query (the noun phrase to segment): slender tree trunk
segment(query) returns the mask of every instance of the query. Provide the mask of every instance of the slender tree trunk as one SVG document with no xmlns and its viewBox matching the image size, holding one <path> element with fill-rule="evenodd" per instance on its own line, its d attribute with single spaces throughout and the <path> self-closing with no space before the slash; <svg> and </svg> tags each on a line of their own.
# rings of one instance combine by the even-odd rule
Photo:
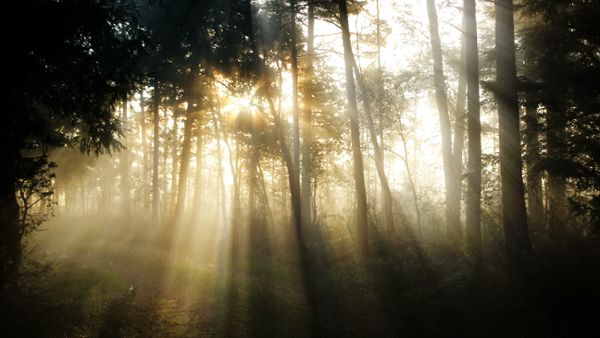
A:
<svg viewBox="0 0 600 338">
<path fill-rule="evenodd" d="M 298 100 L 298 54 L 296 42 L 297 38 L 296 27 L 296 0 L 290 0 L 290 41 L 291 63 L 292 89 L 292 106 L 293 128 L 293 153 L 294 171 L 298 176 L 300 172 L 300 136 Z"/>
<path fill-rule="evenodd" d="M 381 187 L 383 194 L 383 210 L 385 222 L 385 225 L 388 231 L 394 231 L 394 223 L 391 191 L 386 174 L 385 173 L 383 151 L 379 144 L 371 112 L 371 106 L 368 98 L 366 84 L 362 75 L 359 70 L 358 66 L 353 59 L 353 64 L 358 84 L 360 89 L 363 94 L 363 104 L 367 121 L 367 125 L 371 143 L 373 147 L 377 174 L 380 181 Z"/>
<path fill-rule="evenodd" d="M 314 10 L 314 5 L 309 2 L 308 13 L 308 26 L 307 49 L 306 89 L 304 97 L 303 143 L 302 144 L 302 185 L 301 190 L 302 218 L 306 226 L 312 223 L 311 211 L 312 203 L 311 199 L 312 195 L 311 189 L 312 181 L 312 144 L 313 140 L 312 129 L 312 105 L 314 69 L 314 27 L 315 23 Z"/>
<path fill-rule="evenodd" d="M 358 241 L 360 252 L 364 257 L 368 255 L 369 248 L 368 233 L 367 204 L 367 200 L 364 175 L 364 170 L 363 157 L 360 144 L 360 135 L 357 108 L 356 94 L 353 71 L 353 67 L 354 59 L 352 51 L 348 21 L 348 13 L 346 0 L 338 0 L 338 4 L 340 13 L 340 20 L 344 50 L 345 64 L 346 86 L 348 105 L 348 113 L 350 121 L 351 139 L 353 153 L 354 169 L 354 175 L 356 194 L 356 212 L 358 235 Z"/>
<path fill-rule="evenodd" d="M 168 145 L 166 137 L 163 145 L 162 158 L 162 171 L 161 190 L 163 193 L 163 201 L 161 206 L 162 214 L 164 215 L 168 215 L 170 208 L 171 210 L 172 200 L 171 196 L 167 196 L 170 187 L 173 192 L 172 185 L 168 186 L 167 181 L 168 183 L 168 167 L 167 163 L 168 163 L 169 154 L 168 147 L 172 145 L 173 141 Z M 164 123 L 164 129 L 167 130 L 168 126 L 169 117 L 169 113 L 167 109 L 164 109 L 163 117 Z M 171 174 L 172 179 L 174 179 L 174 173 Z M 175 115 L 173 113 L 173 119 L 175 119 Z"/>
<path fill-rule="evenodd" d="M 411 193 L 413 201 L 415 207 L 415 211 L 417 226 L 417 232 L 420 237 L 421 235 L 421 228 L 422 226 L 420 209 L 417 188 L 415 182 L 413 178 L 412 172 L 408 158 L 409 154 L 407 144 L 406 134 L 401 123 L 400 124 L 400 136 L 402 140 L 403 146 L 404 156 L 401 158 L 404 164 L 409 185 L 411 189 Z"/>
<path fill-rule="evenodd" d="M 126 218 L 131 214 L 131 199 L 130 192 L 131 188 L 130 183 L 130 170 L 129 148 L 123 150 L 121 154 L 121 160 L 120 164 L 121 170 L 121 188 L 122 200 L 123 214 Z M 130 133 L 128 129 L 129 128 L 128 109 L 128 101 L 126 98 L 123 102 L 122 116 L 123 128 L 128 148 L 132 144 L 129 139 Z"/>
<path fill-rule="evenodd" d="M 201 213 L 202 207 L 202 194 L 203 186 L 202 177 L 203 177 L 202 173 L 204 169 L 203 152 L 203 138 L 202 129 L 200 125 L 197 120 L 196 127 L 196 169 L 194 181 L 194 196 L 192 208 L 194 221 L 199 221 Z M 218 192 L 214 197 L 219 197 Z"/>
<path fill-rule="evenodd" d="M 141 141 L 142 142 L 143 166 L 142 180 L 141 184 L 142 188 L 142 195 L 141 197 L 143 201 L 144 210 L 147 210 L 149 207 L 149 199 L 146 190 L 148 180 L 149 166 L 149 158 L 147 141 L 146 128 L 146 123 L 145 100 L 143 89 L 140 92 L 140 105 L 141 109 L 140 114 Z"/>
<path fill-rule="evenodd" d="M 212 107 L 211 111 L 212 115 L 212 119 L 214 127 L 214 135 L 217 141 L 217 150 L 218 172 L 218 176 L 220 188 L 220 202 L 221 220 L 222 224 L 225 228 L 223 233 L 227 233 L 226 228 L 228 227 L 227 212 L 227 196 L 223 170 L 223 154 L 222 152 L 223 148 L 221 142 L 221 133 L 225 140 L 225 136 L 220 119 L 221 118 L 217 118 L 217 113 L 220 117 L 220 103 L 217 96 L 217 105 Z"/>
<path fill-rule="evenodd" d="M 267 97 L 268 102 L 271 112 L 274 117 L 276 134 L 280 145 L 281 154 L 288 173 L 288 182 L 290 187 L 290 191 L 295 234 L 297 240 L 300 247 L 300 252 L 303 266 L 306 267 L 306 258 L 304 255 L 306 251 L 302 226 L 302 208 L 301 200 L 300 183 L 298 179 L 298 174 L 294 171 L 295 169 L 294 164 L 287 145 L 285 135 L 281 123 L 281 119 L 271 98 Z"/>
<path fill-rule="evenodd" d="M 514 33 L 513 0 L 495 0 L 496 20 L 496 76 L 499 123 L 500 168 L 502 187 L 502 218 L 505 235 L 508 256 L 518 262 L 525 258 L 531 249 L 527 221 L 522 173 L 522 161 L 520 139 L 519 109 L 517 91 L 516 59 L 515 54 Z"/>
<path fill-rule="evenodd" d="M 173 114 L 173 126 L 171 134 L 172 136 L 171 151 L 172 171 L 171 175 L 170 198 L 168 210 L 173 211 L 176 207 L 176 199 L 178 190 L 177 187 L 177 176 L 179 160 L 178 161 L 179 139 L 179 130 L 176 112 L 174 109 Z"/>
<path fill-rule="evenodd" d="M 382 101 L 384 90 L 384 85 L 383 72 L 381 60 L 381 30 L 380 9 L 379 0 L 376 0 L 376 33 L 377 55 L 377 63 L 378 79 L 376 97 L 376 108 L 378 112 L 379 122 L 379 140 L 381 147 L 381 159 L 382 165 L 385 169 L 385 154 L 384 131 L 384 111 L 382 107 Z M 381 198 L 383 202 L 382 207 L 385 216 L 389 207 L 393 220 L 393 199 L 390 191 L 389 202 L 388 199 L 386 189 L 382 189 L 381 194 Z"/>
<path fill-rule="evenodd" d="M 461 208 L 462 179 L 463 169 L 463 160 L 464 138 L 466 127 L 466 98 L 467 94 L 466 71 L 466 36 L 464 33 L 466 22 L 464 12 L 463 14 L 463 24 L 462 22 L 463 32 L 461 42 L 461 56 L 459 68 L 459 76 L 457 92 L 457 103 L 455 115 L 454 135 L 453 146 L 453 161 L 454 169 L 452 172 L 454 176 L 453 179 L 452 191 L 450 191 L 451 196 L 449 199 L 450 209 L 456 210 L 458 214 L 457 219 L 458 223 L 458 227 L 454 229 L 457 233 L 449 234 L 449 238 L 457 238 L 461 244 L 463 241 L 461 224 L 460 220 Z"/>
<path fill-rule="evenodd" d="M 158 87 L 158 83 L 154 83 L 153 104 L 153 156 L 152 179 L 152 220 L 155 225 L 158 221 L 159 215 L 159 205 L 160 201 L 159 190 L 159 158 L 160 136 L 160 118 L 159 114 L 160 92 Z"/>
<path fill-rule="evenodd" d="M 439 115 L 440 126 L 442 141 L 442 153 L 446 193 L 445 198 L 445 212 L 447 233 L 448 237 L 452 242 L 460 243 L 460 208 L 456 206 L 455 196 L 454 192 L 457 190 L 454 170 L 457 168 L 453 162 L 451 131 L 448 109 L 448 103 L 445 78 L 443 66 L 441 45 L 438 28 L 438 20 L 436 6 L 434 0 L 427 0 L 427 8 L 429 20 L 430 34 L 434 68 L 434 84 Z"/>
<path fill-rule="evenodd" d="M 179 169 L 176 206 L 174 215 L 175 215 L 176 220 L 179 220 L 183 213 L 185 207 L 189 166 L 191 155 L 192 130 L 195 120 L 194 100 L 188 98 L 188 104 L 186 112 L 186 119 L 184 123 L 184 132 L 182 146 L 181 162 Z"/>
<path fill-rule="evenodd" d="M 466 19 L 466 28 L 465 32 L 467 36 L 466 43 L 467 80 L 468 92 L 467 96 L 468 104 L 468 171 L 467 206 L 467 246 L 470 253 L 479 263 L 482 259 L 481 249 L 481 165 L 481 136 L 480 113 L 479 76 L 479 67 L 477 37 L 477 26 L 475 0 L 464 0 L 464 8 Z"/>
<path fill-rule="evenodd" d="M 249 151 L 250 153 L 250 159 L 248 163 L 248 198 L 249 222 L 251 231 L 255 230 L 254 226 L 257 220 L 257 205 L 256 207 L 258 178 L 257 175 L 257 168 L 260 156 L 259 150 L 258 133 L 253 119 L 251 119 L 251 142 Z"/>
</svg>

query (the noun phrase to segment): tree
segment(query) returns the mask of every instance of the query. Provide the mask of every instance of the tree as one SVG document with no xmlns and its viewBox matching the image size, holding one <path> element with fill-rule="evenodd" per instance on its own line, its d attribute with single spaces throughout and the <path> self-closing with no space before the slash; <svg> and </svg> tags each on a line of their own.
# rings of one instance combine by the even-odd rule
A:
<svg viewBox="0 0 600 338">
<path fill-rule="evenodd" d="M 348 22 L 348 8 L 346 0 L 337 0 L 339 12 L 339 20 L 341 28 L 344 51 L 347 101 L 348 99 L 348 113 L 351 132 L 351 141 L 352 145 L 354 178 L 355 182 L 356 198 L 356 218 L 358 233 L 359 248 L 363 256 L 368 255 L 368 231 L 367 208 L 367 200 L 365 184 L 363 157 L 360 145 L 360 130 L 358 120 L 358 112 L 353 70 L 354 58 L 350 38 L 350 34 Z"/>
<path fill-rule="evenodd" d="M 45 0 L 19 2 L 13 12 L 13 22 L 6 22 L 5 30 L 13 30 L 6 42 L 14 49 L 5 61 L 12 65 L 5 75 L 5 80 L 12 85 L 5 100 L 6 120 L 0 128 L 0 153 L 6 164 L 0 170 L 0 265 L 2 284 L 15 275 L 21 258 L 20 226 L 18 218 L 19 208 L 15 196 L 15 182 L 23 177 L 15 170 L 23 160 L 20 152 L 25 148 L 40 149 L 46 146 L 78 145 L 83 152 L 96 154 L 121 149 L 117 137 L 120 133 L 119 123 L 113 114 L 117 106 L 135 87 L 141 76 L 136 64 L 144 51 L 145 36 L 134 18 L 132 2 L 83 0 L 64 2 Z M 29 28 L 15 31 L 11 25 L 15 22 L 29 22 Z"/>
<path fill-rule="evenodd" d="M 454 163 L 450 122 L 448 110 L 448 102 L 442 56 L 442 51 L 438 28 L 438 22 L 436 5 L 434 0 L 427 0 L 427 8 L 429 20 L 431 46 L 432 50 L 434 69 L 434 84 L 439 115 L 442 143 L 442 153 L 444 172 L 446 194 L 445 207 L 446 225 L 448 238 L 455 243 L 459 243 L 461 238 L 460 217 L 460 202 L 452 199 L 461 198 L 454 193 L 459 187 L 455 186 L 460 183 L 455 179 L 457 175 L 454 171 L 457 169 Z"/>
<path fill-rule="evenodd" d="M 303 126 L 302 135 L 303 139 L 302 146 L 302 170 L 301 193 L 301 202 L 303 209 L 303 213 L 302 217 L 305 224 L 310 224 L 312 217 L 312 189 L 311 189 L 313 173 L 313 161 L 312 157 L 313 139 L 312 126 L 313 116 L 313 105 L 314 85 L 313 81 L 314 73 L 314 64 L 315 50 L 314 46 L 315 28 L 315 9 L 313 4 L 309 2 L 308 9 L 308 30 L 306 60 L 304 104 Z"/>
<path fill-rule="evenodd" d="M 466 42 L 467 85 L 468 129 L 468 185 L 466 205 L 467 207 L 467 246 L 471 254 L 478 262 L 481 261 L 481 146 L 480 104 L 479 87 L 479 62 L 478 58 L 476 8 L 474 0 L 464 0 Z"/>
<path fill-rule="evenodd" d="M 502 221 L 504 229 L 508 256 L 515 261 L 522 261 L 527 255 L 531 248 L 528 230 L 522 174 L 522 164 L 520 138 L 519 107 L 517 92 L 517 80 L 514 35 L 513 0 L 495 0 L 496 18 L 496 48 L 496 96 L 498 104 L 499 124 L 500 168 L 502 187 Z"/>
<path fill-rule="evenodd" d="M 600 45 L 595 18 L 600 14 L 600 3 L 593 1 L 556 1 L 526 0 L 521 12 L 529 18 L 522 21 L 522 37 L 525 62 L 527 69 L 525 76 L 527 96 L 539 108 L 541 126 L 530 131 L 543 131 L 539 138 L 542 156 L 536 166 L 530 169 L 533 175 L 546 172 L 548 179 L 545 199 L 547 203 L 547 227 L 551 236 L 559 238 L 574 230 L 575 216 L 581 217 L 590 225 L 576 229 L 586 232 L 599 230 L 600 200 L 596 193 L 600 187 L 599 145 L 598 128 L 600 120 L 600 102 L 599 85 L 600 63 L 597 52 Z M 532 103 L 530 111 L 535 110 Z M 529 141 L 535 137 L 530 134 Z"/>
</svg>

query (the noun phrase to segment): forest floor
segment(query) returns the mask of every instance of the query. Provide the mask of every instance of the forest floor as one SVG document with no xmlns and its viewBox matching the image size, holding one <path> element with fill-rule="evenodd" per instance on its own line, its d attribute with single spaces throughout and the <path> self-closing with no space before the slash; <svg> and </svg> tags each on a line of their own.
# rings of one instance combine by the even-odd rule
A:
<svg viewBox="0 0 600 338">
<path fill-rule="evenodd" d="M 440 243 L 428 242 L 422 245 L 407 239 L 374 239 L 371 257 L 366 261 L 326 245 L 330 239 L 310 242 L 307 263 L 304 268 L 297 256 L 261 242 L 237 264 L 219 264 L 219 257 L 201 260 L 189 252 L 176 254 L 138 234 L 124 234 L 111 231 L 82 231 L 80 236 L 70 235 L 67 228 L 56 225 L 54 229 L 39 234 L 17 287 L 2 299 L 0 337 L 347 337 L 600 337 L 600 246 L 597 240 L 565 240 L 557 243 L 537 238 L 530 273 L 519 277 L 509 273 L 501 253 L 486 252 L 483 271 L 474 271 L 471 261 L 461 252 Z"/>
</svg>

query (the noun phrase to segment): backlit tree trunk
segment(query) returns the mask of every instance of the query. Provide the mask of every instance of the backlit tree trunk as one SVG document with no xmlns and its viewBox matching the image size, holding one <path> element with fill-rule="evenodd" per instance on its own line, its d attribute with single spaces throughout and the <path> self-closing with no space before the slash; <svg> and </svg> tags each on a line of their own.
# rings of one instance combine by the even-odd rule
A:
<svg viewBox="0 0 600 338">
<path fill-rule="evenodd" d="M 452 242 L 460 242 L 460 204 L 455 202 L 456 195 L 454 192 L 457 190 L 455 177 L 456 177 L 455 171 L 456 167 L 453 162 L 452 145 L 450 122 L 448 110 L 448 103 L 445 78 L 443 66 L 441 45 L 438 28 L 438 22 L 436 6 L 434 0 L 427 0 L 427 6 L 430 30 L 430 39 L 432 50 L 434 70 L 434 84 L 438 109 L 442 142 L 442 153 L 446 193 L 445 198 L 445 208 L 446 224 L 448 237 Z"/>
<path fill-rule="evenodd" d="M 129 153 L 130 149 L 124 149 L 121 154 L 120 168 L 121 176 L 121 190 L 122 200 L 123 214 L 126 218 L 130 215 L 131 211 L 131 199 L 130 192 L 131 188 L 130 181 L 130 164 Z M 125 137 L 128 146 L 134 145 L 128 138 L 131 134 L 128 129 L 129 128 L 128 113 L 128 101 L 127 99 L 123 101 L 122 114 L 122 120 Z"/>
<path fill-rule="evenodd" d="M 189 164 L 191 156 L 192 130 L 195 120 L 195 111 L 194 100 L 188 98 L 188 105 L 186 111 L 186 118 L 184 124 L 184 132 L 182 146 L 181 161 L 179 169 L 177 192 L 177 197 L 175 211 L 175 216 L 177 220 L 181 217 L 184 210 L 186 200 L 187 184 L 189 168 Z"/>
<path fill-rule="evenodd" d="M 313 140 L 312 129 L 312 108 L 313 85 L 314 69 L 313 65 L 314 61 L 314 26 L 315 22 L 314 11 L 314 5 L 309 4 L 308 11 L 308 29 L 306 77 L 306 88 L 304 98 L 304 117 L 303 122 L 302 163 L 302 173 L 301 192 L 302 216 L 303 222 L 307 225 L 311 224 L 312 214 L 311 208 L 312 206 L 312 194 L 311 190 L 312 180 L 312 144 Z"/>
<path fill-rule="evenodd" d="M 518 100 L 514 36 L 513 5 L 512 0 L 495 0 L 496 20 L 496 77 L 499 126 L 500 169 L 502 188 L 502 217 L 508 256 L 514 260 L 520 261 L 527 256 L 531 248 L 527 223 L 522 172 L 522 161 L 520 141 L 520 128 Z"/>
<path fill-rule="evenodd" d="M 152 219 L 154 223 L 158 222 L 160 197 L 159 194 L 159 168 L 160 126 L 159 106 L 160 100 L 160 94 L 157 83 L 154 84 L 153 101 L 153 155 L 152 178 Z"/>
<path fill-rule="evenodd" d="M 477 32 L 476 9 L 474 0 L 464 0 L 464 8 L 466 19 L 466 27 L 465 31 L 467 36 L 466 43 L 467 82 L 468 118 L 468 179 L 467 198 L 466 202 L 467 208 L 467 245 L 470 253 L 479 263 L 481 260 L 481 170 L 482 166 L 481 161 L 481 136 L 480 113 L 479 76 L 479 68 L 477 38 Z"/>
<path fill-rule="evenodd" d="M 356 214 L 358 241 L 360 252 L 365 257 L 368 253 L 368 230 L 367 207 L 367 200 L 364 173 L 363 155 L 360 147 L 360 135 L 357 108 L 356 94 L 353 71 L 353 65 L 354 59 L 352 51 L 348 21 L 348 13 L 346 0 L 338 0 L 341 27 L 344 50 L 345 65 L 346 85 L 346 91 L 348 102 L 348 112 L 350 123 L 354 170 L 354 175 L 356 195 Z"/>
</svg>

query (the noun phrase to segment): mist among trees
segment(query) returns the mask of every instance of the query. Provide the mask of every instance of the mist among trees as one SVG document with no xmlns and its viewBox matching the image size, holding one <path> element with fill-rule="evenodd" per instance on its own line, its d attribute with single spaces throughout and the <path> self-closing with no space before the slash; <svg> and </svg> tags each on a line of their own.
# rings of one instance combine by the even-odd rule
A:
<svg viewBox="0 0 600 338">
<path fill-rule="evenodd" d="M 2 23 L 5 33 L 3 114 L 0 133 L 0 337 L 596 337 L 600 278 L 600 51 L 600 2 L 583 0 L 463 0 L 26 0 L 7 7 Z"/>
</svg>

